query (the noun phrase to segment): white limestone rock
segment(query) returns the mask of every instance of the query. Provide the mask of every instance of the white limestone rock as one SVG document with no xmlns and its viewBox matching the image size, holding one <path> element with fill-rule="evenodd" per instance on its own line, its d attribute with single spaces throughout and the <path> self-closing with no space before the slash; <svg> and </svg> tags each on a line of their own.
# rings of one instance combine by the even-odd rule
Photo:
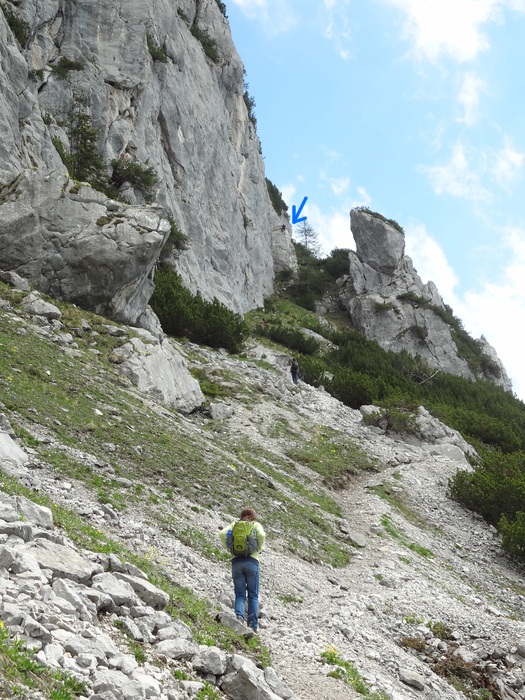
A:
<svg viewBox="0 0 525 700">
<path fill-rule="evenodd" d="M 0 468 L 11 473 L 12 469 L 19 467 L 25 464 L 29 461 L 29 456 L 24 451 L 10 436 L 8 433 L 0 431 Z M 8 466 L 11 468 L 8 470 Z"/>
<path fill-rule="evenodd" d="M 200 389 L 199 383 L 191 376 L 182 357 L 168 338 L 160 341 L 146 331 L 142 331 L 142 338 L 131 338 L 129 342 L 120 347 L 110 358 L 131 381 L 136 386 L 143 392 L 151 395 L 154 399 L 183 412 L 188 413 L 201 405 L 204 401 L 204 396 Z"/>
<path fill-rule="evenodd" d="M 479 346 L 486 358 L 483 369 L 475 376 L 465 359 L 461 356 L 446 318 L 449 312 L 433 282 L 424 284 L 413 266 L 412 260 L 404 254 L 404 233 L 395 226 L 370 212 L 354 208 L 351 212 L 351 228 L 356 244 L 356 252 L 349 251 L 349 274 L 338 281 L 340 302 L 348 312 L 353 324 L 370 339 L 375 340 L 385 349 L 397 352 L 405 350 L 414 356 L 419 355 L 431 366 L 448 373 L 471 379 L 478 378 L 486 379 L 510 391 L 511 385 L 507 375 L 494 350 L 483 340 L 479 341 Z"/>
<path fill-rule="evenodd" d="M 275 272 L 297 269 L 289 220 L 276 215 L 269 199 L 259 141 L 244 101 L 243 66 L 233 44 L 229 27 L 215 0 L 185 0 L 184 9 L 173 3 L 131 0 L 114 9 L 113 3 L 98 3 L 94 12 L 92 0 L 78 0 L 65 13 L 57 0 L 23 4 L 17 8 L 29 22 L 32 40 L 24 51 L 17 42 L 2 14 L 0 18 L 0 81 L 3 87 L 0 103 L 0 245 L 3 269 L 24 275 L 35 288 L 133 324 L 143 316 L 152 290 L 151 273 L 170 230 L 165 217 L 162 231 L 154 228 L 155 207 L 146 207 L 143 191 L 128 184 L 124 194 L 138 208 L 133 216 L 100 194 L 71 182 L 52 140 L 59 138 L 68 150 L 68 134 L 60 125 L 79 104 L 99 131 L 99 149 L 109 171 L 112 159 L 124 158 L 153 169 L 158 177 L 154 194 L 165 215 L 169 212 L 188 239 L 188 250 L 168 256 L 189 288 L 209 300 L 215 297 L 240 314 L 260 305 L 272 293 Z M 217 61 L 212 61 L 190 29 L 195 24 L 212 38 L 217 48 Z M 70 71 L 66 80 L 51 69 L 64 57 L 80 62 L 83 70 Z M 165 52 L 166 63 L 154 59 L 148 48 L 148 37 Z M 43 71 L 43 78 L 28 78 L 28 71 Z M 98 223 L 112 216 L 123 223 Z"/>
</svg>

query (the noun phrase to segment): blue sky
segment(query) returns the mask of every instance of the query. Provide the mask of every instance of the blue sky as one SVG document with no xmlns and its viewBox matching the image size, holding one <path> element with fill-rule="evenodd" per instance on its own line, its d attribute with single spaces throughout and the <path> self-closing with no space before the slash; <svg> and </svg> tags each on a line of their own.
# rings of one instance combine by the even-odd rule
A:
<svg viewBox="0 0 525 700">
<path fill-rule="evenodd" d="M 290 207 L 309 197 L 303 212 L 319 235 L 325 254 L 335 247 L 355 248 L 349 226 L 349 209 L 362 204 L 399 222 L 406 231 L 406 250 L 424 281 L 434 280 L 442 296 L 475 337 L 484 334 L 503 360 L 518 395 L 525 400 L 525 174 L 525 0 L 227 0 L 227 11 L 235 44 L 246 68 L 249 91 L 256 101 L 255 113 L 268 177 L 278 186 Z"/>
</svg>

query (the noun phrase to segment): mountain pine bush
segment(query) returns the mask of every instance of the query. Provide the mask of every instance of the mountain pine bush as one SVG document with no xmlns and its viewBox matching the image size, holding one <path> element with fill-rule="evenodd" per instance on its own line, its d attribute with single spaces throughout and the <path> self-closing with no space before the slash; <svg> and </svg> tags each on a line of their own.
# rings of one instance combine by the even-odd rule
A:
<svg viewBox="0 0 525 700">
<path fill-rule="evenodd" d="M 217 348 L 223 348 L 235 353 L 241 351 L 247 332 L 246 324 L 240 315 L 236 314 L 216 299 L 211 302 L 206 301 L 199 295 L 195 296 L 183 286 L 180 277 L 170 265 L 162 263 L 155 274 L 155 290 L 150 302 L 161 323 L 164 332 L 170 335 L 187 337 L 193 342 L 200 343 Z"/>
</svg>

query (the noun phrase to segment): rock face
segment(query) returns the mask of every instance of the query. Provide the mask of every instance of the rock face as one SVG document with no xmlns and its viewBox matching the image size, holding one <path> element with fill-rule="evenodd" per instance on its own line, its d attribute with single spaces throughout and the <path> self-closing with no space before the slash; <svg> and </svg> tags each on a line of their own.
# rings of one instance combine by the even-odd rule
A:
<svg viewBox="0 0 525 700">
<path fill-rule="evenodd" d="M 472 379 L 479 378 L 486 379 L 511 391 L 511 383 L 495 351 L 484 338 L 473 342 L 479 359 L 477 368 L 467 361 L 458 344 L 458 331 L 449 321 L 452 317 L 451 310 L 444 304 L 434 283 L 423 284 L 409 257 L 404 254 L 405 248 L 404 232 L 376 214 L 363 210 L 354 209 L 351 213 L 351 228 L 356 244 L 356 252 L 351 251 L 349 257 L 349 275 L 340 279 L 340 302 L 348 312 L 354 325 L 369 338 L 377 341 L 383 348 L 397 352 L 405 350 L 414 356 L 419 355 L 431 366 L 448 373 Z"/>
<path fill-rule="evenodd" d="M 296 268 L 289 222 L 275 214 L 268 195 L 259 141 L 244 101 L 243 66 L 233 44 L 228 23 L 215 0 L 184 0 L 176 5 L 152 0 L 109 3 L 81 0 L 73 4 L 58 0 L 35 4 L 24 0 L 10 10 L 26 24 L 28 39 L 12 32 L 4 14 L 0 12 L 0 135 L 0 267 L 27 277 L 36 288 L 130 323 L 139 323 L 152 291 L 153 270 L 169 234 L 168 214 L 188 240 L 188 248 L 177 258 L 165 251 L 189 288 L 208 299 L 215 297 L 240 314 L 257 306 L 273 291 L 274 272 Z M 113 160 L 155 171 L 154 206 L 147 207 L 144 187 L 124 182 L 120 190 L 130 204 L 123 207 L 87 186 L 81 187 L 70 179 L 56 147 L 72 153 L 80 147 L 71 127 L 77 114 L 83 114 L 95 136 L 96 147 L 111 175 Z"/>
</svg>

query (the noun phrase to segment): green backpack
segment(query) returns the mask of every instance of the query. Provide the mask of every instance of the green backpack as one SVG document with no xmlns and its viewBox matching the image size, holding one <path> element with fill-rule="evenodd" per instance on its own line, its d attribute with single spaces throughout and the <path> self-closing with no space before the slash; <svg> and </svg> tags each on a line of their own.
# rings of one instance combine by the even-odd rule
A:
<svg viewBox="0 0 525 700">
<path fill-rule="evenodd" d="M 242 520 L 235 523 L 228 534 L 227 541 L 228 547 L 231 553 L 235 556 L 249 556 L 258 550 L 257 530 L 252 522 Z"/>
</svg>

